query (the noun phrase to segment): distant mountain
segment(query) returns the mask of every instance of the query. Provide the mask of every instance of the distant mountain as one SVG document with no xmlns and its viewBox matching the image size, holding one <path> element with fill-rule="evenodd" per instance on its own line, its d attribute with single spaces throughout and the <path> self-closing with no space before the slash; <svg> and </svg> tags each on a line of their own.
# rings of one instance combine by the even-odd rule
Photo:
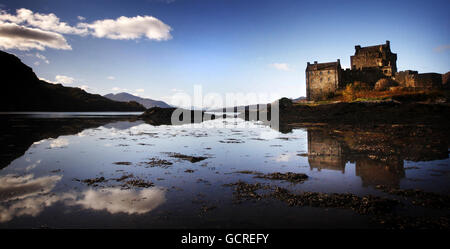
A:
<svg viewBox="0 0 450 249">
<path fill-rule="evenodd" d="M 136 102 L 130 102 L 126 103 L 114 101 L 97 94 L 90 94 L 79 88 L 71 87 L 65 87 L 60 84 L 51 84 L 38 78 L 30 67 L 21 62 L 19 58 L 14 55 L 0 51 L 0 80 L 1 84 L 0 97 L 0 111 L 144 111 L 146 108 Z"/>
<path fill-rule="evenodd" d="M 306 97 L 304 96 L 299 97 L 291 100 L 293 101 L 291 102 L 295 102 L 302 101 L 306 100 Z"/>
<path fill-rule="evenodd" d="M 171 106 L 166 103 L 162 101 L 154 100 L 146 98 L 142 98 L 125 92 L 120 92 L 122 93 L 113 94 L 111 93 L 103 96 L 111 100 L 124 102 L 133 101 L 134 101 L 141 104 L 146 108 L 156 107 L 165 108 L 170 108 Z"/>
</svg>

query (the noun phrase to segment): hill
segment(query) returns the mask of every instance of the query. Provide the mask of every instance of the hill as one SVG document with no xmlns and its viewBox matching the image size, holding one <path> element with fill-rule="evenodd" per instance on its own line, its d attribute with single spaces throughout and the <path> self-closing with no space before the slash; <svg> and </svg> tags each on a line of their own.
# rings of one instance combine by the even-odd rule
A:
<svg viewBox="0 0 450 249">
<path fill-rule="evenodd" d="M 59 84 L 52 84 L 39 79 L 30 67 L 21 62 L 19 58 L 14 55 L 0 51 L 0 76 L 2 89 L 0 92 L 0 111 L 144 111 L 145 107 L 135 102 L 130 102 L 126 103 L 114 101 L 97 94 L 91 94 L 79 88 L 73 87 L 66 87 Z"/>
<path fill-rule="evenodd" d="M 111 93 L 103 96 L 105 97 L 112 100 L 116 101 L 125 102 L 134 101 L 141 104 L 142 105 L 146 108 L 158 107 L 163 108 L 170 108 L 171 106 L 164 102 L 147 98 L 143 98 L 124 92 L 120 92 L 122 93 L 113 94 Z"/>
</svg>

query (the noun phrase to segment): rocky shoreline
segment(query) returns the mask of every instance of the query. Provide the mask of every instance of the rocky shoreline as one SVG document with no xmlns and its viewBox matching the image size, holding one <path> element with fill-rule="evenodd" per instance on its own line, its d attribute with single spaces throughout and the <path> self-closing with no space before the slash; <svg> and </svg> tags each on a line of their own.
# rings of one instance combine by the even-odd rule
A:
<svg viewBox="0 0 450 249">
<path fill-rule="evenodd" d="M 279 103 L 279 115 L 280 125 L 282 132 L 289 126 L 310 125 L 324 124 L 336 126 L 352 125 L 353 126 L 372 126 L 375 124 L 413 124 L 436 125 L 443 127 L 450 127 L 450 122 L 448 118 L 450 115 L 450 104 L 446 103 L 401 102 L 395 100 L 356 102 L 339 102 L 315 105 L 294 103 L 288 99 L 282 98 Z M 161 108 L 155 107 L 149 109 L 139 117 L 146 122 L 153 125 L 171 124 L 171 117 L 176 108 Z M 184 121 L 184 123 L 202 122 L 198 120 L 194 120 L 194 116 L 202 116 L 203 120 L 209 120 L 219 118 L 226 118 L 226 116 L 218 116 L 198 110 L 188 110 L 180 109 L 186 113 L 191 113 L 191 121 Z M 253 111 L 247 107 L 244 112 L 241 112 L 238 117 L 248 120 L 255 116 L 257 121 L 260 115 L 250 115 Z M 267 108 L 263 108 L 261 112 L 267 112 L 267 116 L 271 117 L 271 107 L 269 103 Z"/>
<path fill-rule="evenodd" d="M 402 103 L 395 101 L 382 101 L 380 102 L 358 102 L 350 103 L 342 102 L 312 106 L 308 105 L 293 105 L 284 107 L 280 105 L 280 123 L 310 122 L 313 123 L 327 123 L 335 125 L 343 124 L 360 125 L 385 124 L 442 124 L 449 125 L 448 117 L 450 114 L 450 105 L 437 103 L 430 104 L 420 103 Z"/>
<path fill-rule="evenodd" d="M 215 115 L 208 114 L 204 111 L 196 110 L 190 110 L 178 108 L 167 108 L 153 107 L 146 110 L 143 114 L 138 117 L 151 125 L 172 125 L 172 114 L 178 109 L 180 112 L 179 119 L 182 124 L 195 123 L 201 122 L 206 119 L 210 120 L 216 118 Z M 183 117 L 183 113 L 190 113 L 191 117 L 185 120 Z M 196 117 L 202 117 L 201 120 L 196 119 Z"/>
</svg>

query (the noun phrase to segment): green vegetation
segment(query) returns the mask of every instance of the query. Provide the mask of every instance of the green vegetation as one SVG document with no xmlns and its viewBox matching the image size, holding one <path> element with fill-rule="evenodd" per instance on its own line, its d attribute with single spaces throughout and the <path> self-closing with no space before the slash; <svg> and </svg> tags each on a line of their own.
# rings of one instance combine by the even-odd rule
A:
<svg viewBox="0 0 450 249">
<path fill-rule="evenodd" d="M 394 100 L 402 102 L 439 102 L 443 103 L 448 101 L 450 98 L 450 92 L 444 89 L 416 90 L 400 87 L 391 80 L 379 80 L 376 85 L 378 90 L 373 89 L 365 83 L 361 82 L 356 82 L 349 84 L 342 90 L 336 92 L 332 97 L 323 99 L 319 101 L 298 103 L 294 103 L 294 105 L 304 105 L 313 106 L 326 104 L 330 104 L 338 102 L 360 102 L 375 101 Z"/>
</svg>

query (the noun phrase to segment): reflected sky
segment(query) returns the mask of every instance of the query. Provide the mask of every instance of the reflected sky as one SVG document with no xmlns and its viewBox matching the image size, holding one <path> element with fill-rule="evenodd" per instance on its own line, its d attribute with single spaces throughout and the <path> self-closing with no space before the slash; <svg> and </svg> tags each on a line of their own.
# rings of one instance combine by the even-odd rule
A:
<svg viewBox="0 0 450 249">
<path fill-rule="evenodd" d="M 56 184 L 61 180 L 62 176 L 58 175 L 46 176 L 36 178 L 31 174 L 22 176 L 14 175 L 7 175 L 0 178 L 0 222 L 6 222 L 11 220 L 16 217 L 25 216 L 29 216 L 36 217 L 46 208 L 57 202 L 62 202 L 68 206 L 79 206 L 84 209 L 100 210 L 104 210 L 111 214 L 121 213 L 132 214 L 143 214 L 151 211 L 160 205 L 165 202 L 165 190 L 156 188 L 138 190 L 115 188 L 111 187 L 99 189 L 88 189 L 84 191 L 57 192 L 51 193 Z"/>
<path fill-rule="evenodd" d="M 292 209 L 272 200 L 263 204 L 244 204 L 238 207 L 232 204 L 232 190 L 223 186 L 237 181 L 272 183 L 288 188 L 294 191 L 349 192 L 359 195 L 370 194 L 383 195 L 374 187 L 379 184 L 404 188 L 419 188 L 429 191 L 450 193 L 448 147 L 447 143 L 425 144 L 415 150 L 429 156 L 424 161 L 398 151 L 386 159 L 380 159 L 366 151 L 361 151 L 362 145 L 356 146 L 355 135 L 347 136 L 341 132 L 336 136 L 320 129 L 294 128 L 290 133 L 280 133 L 260 123 L 236 118 L 213 120 L 204 123 L 175 126 L 154 126 L 138 121 L 112 121 L 73 133 L 35 141 L 25 152 L 0 171 L 0 227 L 34 227 L 38 224 L 53 227 L 177 227 L 216 227 L 220 224 L 227 228 L 243 222 L 249 226 L 265 227 L 271 225 L 278 227 L 298 226 L 299 219 L 305 226 L 310 227 L 313 221 L 308 216 L 321 214 L 326 219 L 334 218 L 315 209 Z M 281 172 L 306 173 L 310 179 L 300 184 L 256 178 L 252 175 L 238 173 L 245 170 L 264 173 Z M 182 158 L 173 157 L 174 153 L 191 156 L 201 156 L 207 159 L 192 162 Z M 348 213 L 338 213 L 344 217 L 353 217 L 356 227 L 367 226 L 364 222 Z M 149 186 L 133 185 L 130 179 L 153 183 Z M 260 217 L 252 214 L 256 211 L 269 217 L 263 225 Z M 281 210 L 290 214 L 283 218 L 269 210 Z M 105 179 L 94 184 L 88 184 L 83 180 L 101 178 Z M 205 206 L 214 208 L 211 214 L 202 212 Z M 320 221 L 314 219 L 314 224 L 320 225 Z"/>
</svg>

